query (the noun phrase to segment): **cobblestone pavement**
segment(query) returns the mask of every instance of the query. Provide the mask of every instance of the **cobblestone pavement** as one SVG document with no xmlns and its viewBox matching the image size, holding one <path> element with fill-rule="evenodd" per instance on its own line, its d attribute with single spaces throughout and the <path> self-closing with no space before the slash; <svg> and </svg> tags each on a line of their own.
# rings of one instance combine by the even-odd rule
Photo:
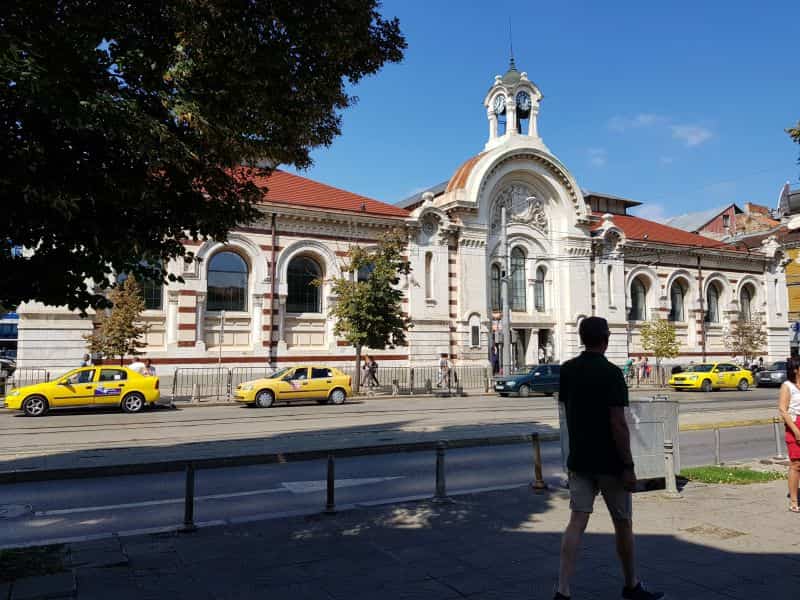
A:
<svg viewBox="0 0 800 600">
<path fill-rule="evenodd" d="M 560 532 L 568 517 L 568 496 L 562 489 L 535 496 L 527 487 L 455 498 L 454 504 L 413 503 L 321 516 L 270 520 L 232 526 L 204 528 L 194 533 L 145 535 L 73 544 L 63 549 L 67 572 L 19 581 L 1 591 L 12 599 L 75 596 L 80 599 L 219 598 L 422 600 L 466 599 L 550 599 L 557 569 Z M 641 575 L 651 587 L 665 590 L 673 600 L 708 600 L 765 598 L 784 600 L 796 597 L 800 580 L 800 544 L 797 515 L 788 512 L 784 481 L 746 486 L 709 486 L 690 483 L 679 500 L 665 498 L 659 491 L 635 495 L 635 525 Z M 620 577 L 614 553 L 612 522 L 600 504 L 588 530 L 574 586 L 573 598 L 620 598 Z"/>
</svg>

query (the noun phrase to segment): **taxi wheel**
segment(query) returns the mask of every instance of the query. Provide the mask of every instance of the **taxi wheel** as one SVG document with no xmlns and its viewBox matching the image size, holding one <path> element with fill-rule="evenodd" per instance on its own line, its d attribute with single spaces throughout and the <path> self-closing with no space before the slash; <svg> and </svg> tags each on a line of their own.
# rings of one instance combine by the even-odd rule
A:
<svg viewBox="0 0 800 600">
<path fill-rule="evenodd" d="M 123 411 L 127 413 L 136 413 L 142 411 L 145 405 L 145 399 L 139 392 L 133 392 L 126 395 L 123 399 L 121 405 Z"/>
<path fill-rule="evenodd" d="M 747 380 L 747 379 L 742 378 L 744 379 L 741 379 L 737 387 L 739 391 L 747 391 L 749 388 L 749 384 Z"/>
<path fill-rule="evenodd" d="M 524 398 L 529 396 L 530 392 L 530 388 L 526 385 L 522 385 L 518 390 L 518 392 L 519 396 Z"/>
<path fill-rule="evenodd" d="M 255 405 L 260 408 L 268 408 L 272 405 L 274 401 L 274 397 L 273 393 L 269 390 L 260 390 L 255 396 Z"/>
<path fill-rule="evenodd" d="M 335 405 L 340 405 L 344 403 L 346 399 L 346 393 L 340 388 L 336 388 L 330 392 L 329 397 L 330 402 Z"/>
<path fill-rule="evenodd" d="M 711 392 L 712 390 L 712 384 L 710 380 L 707 379 L 702 382 L 701 386 L 701 390 L 704 392 Z"/>
<path fill-rule="evenodd" d="M 22 407 L 24 414 L 31 417 L 35 417 L 42 416 L 47 413 L 49 406 L 47 400 L 41 396 L 30 396 L 24 401 Z"/>
</svg>

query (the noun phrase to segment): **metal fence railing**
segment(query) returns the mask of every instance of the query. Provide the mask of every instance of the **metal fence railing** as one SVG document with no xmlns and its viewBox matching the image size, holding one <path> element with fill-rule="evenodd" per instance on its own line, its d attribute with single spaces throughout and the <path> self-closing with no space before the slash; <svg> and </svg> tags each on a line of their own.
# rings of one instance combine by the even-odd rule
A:
<svg viewBox="0 0 800 600">
<path fill-rule="evenodd" d="M 650 385 L 665 386 L 671 375 L 666 366 L 658 367 L 651 365 L 645 369 L 635 364 L 626 369 L 624 365 L 620 365 L 620 369 L 622 370 L 629 387 L 638 387 L 644 385 Z"/>
<path fill-rule="evenodd" d="M 8 380 L 9 387 L 20 387 L 39 383 L 48 382 L 50 379 L 50 372 L 46 369 L 23 367 L 16 369 Z"/>
<path fill-rule="evenodd" d="M 362 371 L 361 389 L 406 394 L 430 392 L 443 388 L 451 390 L 486 390 L 492 375 L 487 368 L 476 366 L 459 366 L 451 368 L 449 377 L 444 377 L 441 369 L 437 366 L 410 367 L 389 365 L 379 366 L 376 374 L 378 385 L 369 385 L 367 375 Z M 234 390 L 242 382 L 265 377 L 274 372 L 274 368 L 262 366 L 228 368 L 220 367 L 177 367 L 172 375 L 166 374 L 160 376 L 165 383 L 171 378 L 171 386 L 162 385 L 162 389 L 171 389 L 173 402 L 186 402 L 231 401 Z M 336 367 L 355 380 L 355 366 L 350 365 Z"/>
</svg>

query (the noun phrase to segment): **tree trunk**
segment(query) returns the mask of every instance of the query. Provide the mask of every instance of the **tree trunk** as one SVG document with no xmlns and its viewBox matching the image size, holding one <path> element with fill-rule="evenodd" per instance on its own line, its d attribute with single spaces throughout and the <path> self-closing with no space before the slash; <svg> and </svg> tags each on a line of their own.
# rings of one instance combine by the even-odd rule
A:
<svg viewBox="0 0 800 600">
<path fill-rule="evenodd" d="M 362 346 L 357 344 L 356 348 L 355 371 L 353 381 L 354 382 L 353 391 L 356 395 L 360 391 L 360 387 L 361 367 L 361 362 Z"/>
</svg>

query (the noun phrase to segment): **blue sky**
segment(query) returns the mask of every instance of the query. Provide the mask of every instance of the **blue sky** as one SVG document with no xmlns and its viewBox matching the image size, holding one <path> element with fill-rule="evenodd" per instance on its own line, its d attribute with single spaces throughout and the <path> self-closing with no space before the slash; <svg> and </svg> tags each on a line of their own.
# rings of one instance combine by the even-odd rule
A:
<svg viewBox="0 0 800 600">
<path fill-rule="evenodd" d="M 800 145 L 793 144 L 784 129 L 800 120 L 800 47 L 794 33 L 800 20 L 800 1 L 592 2 L 561 1 L 552 3 L 497 0 L 491 3 L 427 0 L 386 1 L 381 12 L 398 16 L 409 45 L 403 64 L 388 66 L 353 89 L 360 101 L 343 115 L 343 133 L 331 147 L 314 151 L 314 167 L 300 174 L 390 203 L 448 178 L 462 161 L 483 149 L 488 129 L 482 101 L 496 74 L 502 74 L 508 66 L 508 17 L 512 20 L 515 61 L 544 92 L 538 129 L 547 146 L 567 165 L 583 188 L 644 201 L 639 215 L 660 218 L 728 203 L 752 201 L 774 206 L 780 186 L 788 180 L 798 187 Z"/>
</svg>

